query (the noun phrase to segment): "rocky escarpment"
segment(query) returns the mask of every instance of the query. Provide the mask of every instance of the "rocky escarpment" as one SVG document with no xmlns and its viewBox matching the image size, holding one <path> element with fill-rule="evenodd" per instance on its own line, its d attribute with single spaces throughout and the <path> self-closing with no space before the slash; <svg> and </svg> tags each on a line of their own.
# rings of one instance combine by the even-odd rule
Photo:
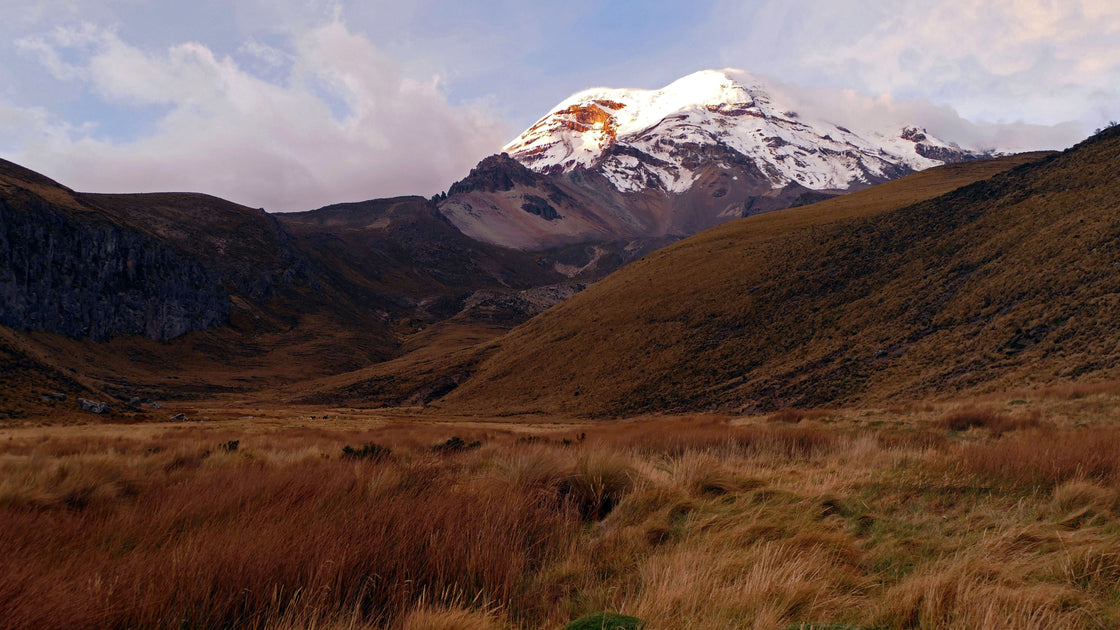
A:
<svg viewBox="0 0 1120 630">
<path fill-rule="evenodd" d="M 298 250 L 294 237 L 277 218 L 259 209 L 253 209 L 212 196 L 195 193 L 98 194 L 79 193 L 80 200 L 144 230 L 218 274 L 224 287 L 229 293 L 257 303 L 263 303 L 278 296 L 287 287 L 317 285 L 312 262 Z"/>
<path fill-rule="evenodd" d="M 475 191 L 490 192 L 511 190 L 516 185 L 533 186 L 538 179 L 532 171 L 505 153 L 485 157 L 464 179 L 454 183 L 448 190 L 448 196 Z"/>
<path fill-rule="evenodd" d="M 74 213 L 31 195 L 15 195 L 0 199 L 0 323 L 17 328 L 56 332 L 71 336 L 102 340 L 114 334 L 136 334 L 160 341 L 227 322 L 232 304 L 218 276 L 197 262 L 143 232 L 105 220 L 78 219 Z"/>
</svg>

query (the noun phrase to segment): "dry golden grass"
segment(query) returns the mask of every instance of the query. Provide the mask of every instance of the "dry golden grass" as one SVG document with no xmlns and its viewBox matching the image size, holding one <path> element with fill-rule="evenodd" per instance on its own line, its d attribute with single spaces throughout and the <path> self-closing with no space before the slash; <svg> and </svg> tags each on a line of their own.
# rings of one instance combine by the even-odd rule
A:
<svg viewBox="0 0 1120 630">
<path fill-rule="evenodd" d="M 1036 430 L 990 443 L 973 443 L 962 449 L 959 459 L 960 465 L 967 471 L 1008 482 L 1048 487 L 1074 480 L 1088 480 L 1110 484 L 1120 483 L 1120 427 L 1107 426 L 1060 430 Z"/>
<path fill-rule="evenodd" d="M 805 414 L 796 425 L 761 416 L 687 416 L 600 422 L 442 418 L 402 415 L 338 420 L 337 429 L 311 418 L 340 412 L 326 409 L 282 419 L 269 416 L 188 426 L 111 425 L 5 430 L 0 438 L 0 628 L 187 627 L 479 630 L 558 629 L 571 619 L 603 609 L 641 617 L 651 629 L 782 628 L 799 622 L 887 628 L 1100 628 L 1120 624 L 1120 437 L 1114 422 L 1120 401 L 1089 396 L 1071 399 L 1044 392 L 1032 396 L 882 410 L 841 409 Z M 386 457 L 342 459 L 343 449 L 374 443 L 391 450 Z M 481 446 L 455 451 L 433 448 L 454 436 Z M 975 418 L 958 431 L 952 417 Z"/>
</svg>

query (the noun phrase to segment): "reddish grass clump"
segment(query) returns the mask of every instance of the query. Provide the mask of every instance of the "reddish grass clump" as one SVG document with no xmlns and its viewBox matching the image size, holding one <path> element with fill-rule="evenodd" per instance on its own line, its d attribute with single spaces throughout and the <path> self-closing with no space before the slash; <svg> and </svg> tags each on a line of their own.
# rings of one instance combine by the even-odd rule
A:
<svg viewBox="0 0 1120 630">
<path fill-rule="evenodd" d="M 965 409 L 948 414 L 937 421 L 938 425 L 945 429 L 956 431 L 964 431 L 978 427 L 987 429 L 996 437 L 1006 432 L 1021 429 L 1038 427 L 1041 423 L 1038 415 L 1016 416 L 991 410 L 981 409 Z"/>
<path fill-rule="evenodd" d="M 1015 484 L 1052 486 L 1073 480 L 1091 480 L 1109 483 L 1120 483 L 1120 427 L 1094 427 L 1059 431 L 1037 429 L 991 442 L 979 442 L 965 445 L 957 456 L 957 462 L 966 471 Z"/>
<path fill-rule="evenodd" d="M 0 628 L 213 627 L 257 628 L 281 618 L 325 619 L 353 615 L 369 623 L 394 624 L 421 602 L 432 604 L 466 602 L 494 603 L 516 612 L 516 602 L 530 601 L 525 575 L 563 548 L 578 524 L 578 515 L 532 488 L 503 486 L 435 465 L 325 461 L 278 467 L 249 462 L 178 471 L 148 482 L 137 494 L 114 502 L 67 510 L 12 506 L 0 510 Z"/>
</svg>

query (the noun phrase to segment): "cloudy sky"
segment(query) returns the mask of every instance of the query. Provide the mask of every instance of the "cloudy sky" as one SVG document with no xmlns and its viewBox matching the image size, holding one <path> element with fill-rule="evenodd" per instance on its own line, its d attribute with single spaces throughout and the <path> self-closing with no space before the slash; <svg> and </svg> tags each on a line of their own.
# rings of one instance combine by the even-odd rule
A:
<svg viewBox="0 0 1120 630">
<path fill-rule="evenodd" d="M 430 195 L 445 188 L 573 92 L 596 86 L 657 88 L 698 69 L 734 67 L 771 77 L 803 91 L 812 106 L 836 109 L 837 122 L 907 119 L 964 146 L 1010 150 L 1066 147 L 1120 115 L 1120 4 L 1112 0 L 689 0 L 472 0 L 193 0 L 0 0 L 0 154 L 78 189 L 98 192 L 203 191 L 269 210 L 304 210 L 331 203 L 402 194 Z"/>
</svg>

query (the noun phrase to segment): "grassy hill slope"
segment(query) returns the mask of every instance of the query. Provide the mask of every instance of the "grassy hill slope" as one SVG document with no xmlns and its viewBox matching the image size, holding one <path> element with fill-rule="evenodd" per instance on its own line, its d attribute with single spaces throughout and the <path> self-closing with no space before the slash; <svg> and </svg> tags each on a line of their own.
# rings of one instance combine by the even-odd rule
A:
<svg viewBox="0 0 1120 630">
<path fill-rule="evenodd" d="M 1120 353 L 1113 320 L 1119 298 L 1120 186 L 1111 175 L 1120 165 L 1120 130 L 1112 129 L 1060 154 L 1027 156 L 937 169 L 818 205 L 754 217 L 715 228 L 640 260 L 507 335 L 474 375 L 440 402 L 444 409 L 605 414 L 709 408 L 772 408 L 823 405 L 1065 381 L 1116 377 Z"/>
</svg>

